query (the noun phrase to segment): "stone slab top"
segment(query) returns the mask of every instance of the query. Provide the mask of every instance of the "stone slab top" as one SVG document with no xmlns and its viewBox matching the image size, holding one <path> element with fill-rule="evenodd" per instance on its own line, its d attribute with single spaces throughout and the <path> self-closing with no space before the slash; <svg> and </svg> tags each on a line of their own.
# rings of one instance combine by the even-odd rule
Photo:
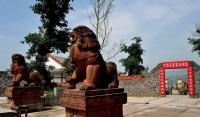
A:
<svg viewBox="0 0 200 117">
<path fill-rule="evenodd" d="M 123 93 L 124 91 L 124 89 L 122 88 L 114 88 L 112 89 L 103 89 L 91 90 L 83 91 L 85 90 L 73 89 L 65 89 L 63 92 L 64 95 L 68 95 L 81 96 L 89 96 L 100 95 L 104 94 L 102 95 L 108 94 L 119 93 Z"/>
</svg>

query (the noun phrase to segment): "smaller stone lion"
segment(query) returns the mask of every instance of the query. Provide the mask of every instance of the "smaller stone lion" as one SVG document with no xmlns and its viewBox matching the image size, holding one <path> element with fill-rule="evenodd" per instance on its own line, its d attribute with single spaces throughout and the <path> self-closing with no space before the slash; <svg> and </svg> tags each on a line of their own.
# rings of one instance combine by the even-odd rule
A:
<svg viewBox="0 0 200 117">
<path fill-rule="evenodd" d="M 10 57 L 12 58 L 12 62 L 10 66 L 12 75 L 13 77 L 12 81 L 9 85 L 11 88 L 11 86 L 16 87 L 33 86 L 42 86 L 40 85 L 44 82 L 43 77 L 38 71 L 34 70 L 30 71 L 30 72 L 28 71 L 24 56 L 20 54 L 14 54 Z"/>
<path fill-rule="evenodd" d="M 67 82 L 73 85 L 79 82 L 83 82 L 82 90 L 86 90 L 100 88 L 117 88 L 119 83 L 118 82 L 117 71 L 116 64 L 112 62 L 110 62 L 106 63 L 103 59 L 102 55 L 100 53 L 100 45 L 95 34 L 92 30 L 85 26 L 79 26 L 75 28 L 74 28 L 70 35 L 73 39 L 71 40 L 72 44 L 70 48 L 69 60 L 69 64 L 73 67 L 75 68 L 75 72 L 73 73 L 72 77 L 67 79 Z"/>
<path fill-rule="evenodd" d="M 14 54 L 10 57 L 12 58 L 12 62 L 10 66 L 12 75 L 13 75 L 12 84 L 11 82 L 10 86 L 20 87 L 21 85 L 21 87 L 29 84 L 30 83 L 29 74 L 27 70 L 26 63 L 24 58 L 25 57 L 20 54 Z"/>
<path fill-rule="evenodd" d="M 29 86 L 42 86 L 44 83 L 45 82 L 43 77 L 40 72 L 39 72 L 36 70 L 32 70 L 29 74 L 30 79 L 31 83 L 30 82 Z"/>
</svg>

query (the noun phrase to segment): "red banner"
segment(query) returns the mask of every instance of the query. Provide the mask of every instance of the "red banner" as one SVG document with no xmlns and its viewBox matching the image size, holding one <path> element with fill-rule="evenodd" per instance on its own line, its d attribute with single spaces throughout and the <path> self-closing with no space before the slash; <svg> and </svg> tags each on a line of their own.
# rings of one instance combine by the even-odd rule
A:
<svg viewBox="0 0 200 117">
<path fill-rule="evenodd" d="M 169 68 L 169 69 L 178 68 L 185 68 L 189 67 L 189 62 L 187 61 L 175 61 L 171 62 L 164 62 L 162 63 L 162 67 L 166 69 Z"/>
<path fill-rule="evenodd" d="M 188 93 L 190 96 L 194 96 L 194 76 L 192 67 L 188 67 Z"/>
<path fill-rule="evenodd" d="M 161 96 L 165 96 L 165 89 L 166 91 L 165 84 L 165 70 L 164 69 L 160 69 L 160 94 Z"/>
</svg>

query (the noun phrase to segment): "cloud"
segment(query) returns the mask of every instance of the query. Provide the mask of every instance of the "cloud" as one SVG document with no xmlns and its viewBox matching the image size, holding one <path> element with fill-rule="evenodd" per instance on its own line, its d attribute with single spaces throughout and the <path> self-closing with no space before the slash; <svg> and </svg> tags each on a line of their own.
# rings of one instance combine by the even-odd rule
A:
<svg viewBox="0 0 200 117">
<path fill-rule="evenodd" d="M 130 36 L 133 36 L 138 29 L 137 23 L 135 18 L 134 15 L 125 11 L 123 12 L 114 12 L 110 19 L 110 26 L 111 26 L 113 30 L 112 30 L 110 38 L 113 40 L 111 41 L 118 41 L 124 39 L 133 38 Z"/>
<path fill-rule="evenodd" d="M 153 6 L 146 7 L 144 8 L 143 15 L 144 15 L 143 17 L 144 21 L 150 21 L 163 20 L 167 18 L 165 17 L 168 17 L 171 13 L 172 15 L 172 11 L 169 7 L 163 6 L 151 5 Z"/>
</svg>

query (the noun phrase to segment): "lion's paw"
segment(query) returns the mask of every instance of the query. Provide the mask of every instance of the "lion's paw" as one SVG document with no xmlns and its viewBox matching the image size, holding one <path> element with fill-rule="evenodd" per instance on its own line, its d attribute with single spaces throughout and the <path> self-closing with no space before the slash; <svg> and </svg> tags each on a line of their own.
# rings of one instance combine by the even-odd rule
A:
<svg viewBox="0 0 200 117">
<path fill-rule="evenodd" d="M 116 83 L 112 83 L 108 85 L 109 90 L 110 89 L 114 88 L 118 88 L 118 85 Z"/>
<path fill-rule="evenodd" d="M 83 86 L 79 89 L 82 90 L 92 90 L 96 89 L 96 87 L 91 85 L 81 85 Z"/>
<path fill-rule="evenodd" d="M 70 84 L 73 85 L 77 84 L 77 82 L 78 82 L 76 78 L 75 78 L 70 77 L 65 80 L 65 81 Z"/>
</svg>

